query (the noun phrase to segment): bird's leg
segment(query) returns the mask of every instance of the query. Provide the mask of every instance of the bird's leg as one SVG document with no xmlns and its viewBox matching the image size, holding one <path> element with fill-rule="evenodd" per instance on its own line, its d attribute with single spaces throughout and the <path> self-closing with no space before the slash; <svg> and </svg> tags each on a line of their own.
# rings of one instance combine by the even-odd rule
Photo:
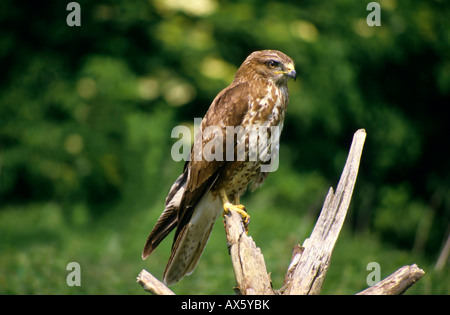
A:
<svg viewBox="0 0 450 315">
<path fill-rule="evenodd" d="M 240 214 L 242 218 L 246 232 L 247 234 L 248 232 L 248 226 L 250 222 L 250 216 L 247 212 L 244 205 L 240 204 L 239 203 L 239 197 L 235 198 L 235 204 L 230 203 L 227 195 L 224 189 L 220 189 L 220 195 L 223 205 L 224 210 L 223 215 L 229 214 L 230 210 L 233 210 Z"/>
</svg>

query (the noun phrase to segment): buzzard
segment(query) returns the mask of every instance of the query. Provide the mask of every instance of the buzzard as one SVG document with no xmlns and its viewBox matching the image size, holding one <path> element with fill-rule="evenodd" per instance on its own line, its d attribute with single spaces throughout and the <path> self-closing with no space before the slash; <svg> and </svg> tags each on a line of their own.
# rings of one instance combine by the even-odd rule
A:
<svg viewBox="0 0 450 315">
<path fill-rule="evenodd" d="M 272 50 L 254 51 L 248 56 L 237 71 L 233 82 L 216 96 L 201 122 L 200 131 L 212 126 L 223 132 L 224 137 L 215 137 L 215 135 L 203 135 L 199 132 L 196 136 L 190 159 L 185 163 L 183 172 L 173 184 L 165 201 L 165 208 L 149 235 L 142 254 L 143 259 L 147 258 L 167 235 L 176 228 L 171 254 L 163 275 L 164 283 L 171 285 L 193 272 L 207 243 L 215 221 L 222 212 L 226 213 L 231 210 L 239 212 L 247 226 L 250 217 L 238 200 L 248 187 L 254 189 L 261 185 L 269 171 L 261 167 L 267 164 L 267 158 L 258 157 L 251 159 L 249 153 L 256 145 L 260 152 L 271 152 L 271 158 L 278 150 L 278 141 L 275 146 L 272 141 L 252 141 L 248 133 L 230 134 L 230 127 L 257 127 L 271 135 L 274 126 L 281 130 L 288 102 L 288 78 L 297 78 L 292 59 L 280 51 Z M 215 139 L 214 144 L 225 147 L 228 141 L 235 148 L 231 160 L 223 158 L 207 159 L 205 154 L 194 157 L 194 149 L 197 147 L 204 148 Z M 238 158 L 237 147 L 245 147 L 244 158 Z M 218 138 L 222 143 L 216 143 Z M 275 136 L 279 138 L 279 131 Z M 225 155 L 225 149 L 221 151 Z"/>
</svg>

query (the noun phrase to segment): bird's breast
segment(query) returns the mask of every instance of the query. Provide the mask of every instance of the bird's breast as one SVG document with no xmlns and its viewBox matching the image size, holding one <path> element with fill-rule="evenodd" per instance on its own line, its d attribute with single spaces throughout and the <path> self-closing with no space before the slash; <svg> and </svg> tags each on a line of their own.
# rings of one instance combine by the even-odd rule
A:
<svg viewBox="0 0 450 315">
<path fill-rule="evenodd" d="M 272 84 L 267 86 L 266 93 L 259 97 L 251 98 L 250 97 L 248 114 L 246 116 L 242 124 L 245 126 L 249 125 L 252 126 L 263 127 L 278 126 L 284 119 L 285 111 L 286 111 L 288 95 L 287 88 L 280 88 Z"/>
<path fill-rule="evenodd" d="M 249 103 L 249 109 L 241 124 L 243 132 L 237 134 L 236 141 L 235 160 L 227 163 L 218 181 L 218 186 L 225 189 L 230 198 L 241 195 L 247 188 L 249 184 L 261 171 L 261 163 L 267 163 L 274 154 L 274 150 L 278 153 L 278 142 L 282 127 L 286 109 L 288 95 L 286 91 L 273 85 L 268 85 L 266 92 L 259 97 L 250 98 Z"/>
</svg>

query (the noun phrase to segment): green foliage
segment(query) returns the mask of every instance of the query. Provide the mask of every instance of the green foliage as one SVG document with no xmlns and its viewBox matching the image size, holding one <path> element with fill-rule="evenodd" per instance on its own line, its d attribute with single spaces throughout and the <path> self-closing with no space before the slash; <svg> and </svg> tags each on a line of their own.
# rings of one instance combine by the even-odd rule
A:
<svg viewBox="0 0 450 315">
<path fill-rule="evenodd" d="M 132 279 L 144 266 L 160 276 L 171 248 L 168 239 L 148 261 L 142 262 L 139 255 L 147 234 L 163 208 L 165 195 L 184 165 L 170 159 L 171 129 L 180 123 L 193 128 L 193 117 L 202 117 L 215 95 L 231 81 L 238 66 L 251 51 L 262 49 L 280 49 L 295 60 L 300 79 L 290 83 L 290 102 L 282 138 L 279 171 L 271 174 L 262 188 L 244 199 L 252 215 L 251 233 L 265 255 L 276 287 L 281 285 L 292 246 L 308 236 L 330 185 L 335 187 L 346 158 L 352 134 L 360 127 L 368 132 L 359 176 L 345 229 L 334 255 L 324 293 L 352 293 L 365 288 L 366 264 L 378 260 L 385 276 L 406 264 L 416 263 L 428 273 L 414 288 L 414 293 L 448 293 L 449 270 L 432 271 L 448 235 L 450 212 L 450 175 L 446 137 L 449 131 L 445 106 L 449 104 L 450 70 L 449 4 L 444 1 L 409 2 L 398 0 L 381 0 L 381 27 L 368 27 L 366 3 L 301 1 L 163 1 L 79 1 L 82 11 L 81 27 L 66 26 L 66 3 L 59 1 L 36 2 L 4 0 L 0 8 L 0 198 L 0 293 L 142 293 Z M 234 283 L 221 225 L 217 225 L 197 271 L 173 289 L 179 293 L 227 293 Z M 83 268 L 82 288 L 66 287 L 66 266 L 71 261 L 78 261 Z"/>
</svg>

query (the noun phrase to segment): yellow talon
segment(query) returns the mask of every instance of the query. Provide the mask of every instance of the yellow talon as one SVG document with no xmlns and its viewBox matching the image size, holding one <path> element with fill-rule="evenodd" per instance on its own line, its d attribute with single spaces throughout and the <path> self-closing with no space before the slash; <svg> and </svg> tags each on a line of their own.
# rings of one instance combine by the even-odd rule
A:
<svg viewBox="0 0 450 315">
<path fill-rule="evenodd" d="M 230 210 L 233 210 L 240 214 L 240 215 L 242 218 L 246 232 L 247 234 L 248 232 L 248 226 L 250 222 L 250 215 L 247 213 L 244 205 L 234 205 L 228 202 L 227 202 L 223 204 L 224 210 L 224 215 L 229 214 Z"/>
<path fill-rule="evenodd" d="M 230 203 L 228 197 L 226 193 L 222 188 L 220 191 L 220 196 L 222 200 L 224 210 L 223 215 L 229 214 L 230 210 L 233 210 L 240 214 L 241 218 L 242 217 L 246 233 L 248 234 L 248 226 L 250 222 L 250 216 L 247 212 L 244 205 L 240 204 L 237 205 Z M 236 202 L 239 202 L 238 198 Z"/>
</svg>

